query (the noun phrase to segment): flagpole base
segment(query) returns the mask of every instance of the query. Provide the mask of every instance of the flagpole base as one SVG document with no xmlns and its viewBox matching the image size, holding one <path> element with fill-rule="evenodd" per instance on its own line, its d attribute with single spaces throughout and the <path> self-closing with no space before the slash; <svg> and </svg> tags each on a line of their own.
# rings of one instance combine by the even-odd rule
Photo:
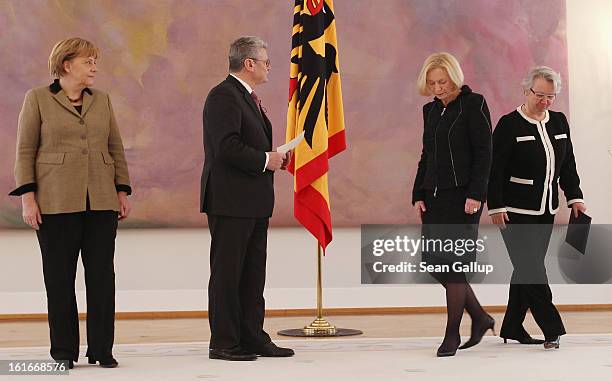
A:
<svg viewBox="0 0 612 381">
<path fill-rule="evenodd" d="M 312 336 L 319 335 L 334 336 L 336 332 L 336 327 L 331 325 L 324 319 L 318 316 L 314 321 L 303 329 L 306 334 Z"/>
<path fill-rule="evenodd" d="M 312 323 L 302 329 L 289 329 L 278 331 L 278 335 L 297 337 L 331 337 L 346 336 L 359 335 L 363 333 L 362 331 L 353 329 L 338 328 L 329 324 L 324 318 L 316 318 Z"/>
</svg>

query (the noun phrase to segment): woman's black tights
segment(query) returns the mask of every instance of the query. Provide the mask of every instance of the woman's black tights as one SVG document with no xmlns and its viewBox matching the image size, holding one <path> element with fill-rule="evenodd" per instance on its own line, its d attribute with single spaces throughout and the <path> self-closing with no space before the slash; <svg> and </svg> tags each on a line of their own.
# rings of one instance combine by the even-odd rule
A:
<svg viewBox="0 0 612 381">
<path fill-rule="evenodd" d="M 475 295 L 471 287 L 463 275 L 452 274 L 452 280 L 442 274 L 431 274 L 446 288 L 447 322 L 444 339 L 440 348 L 444 350 L 452 350 L 457 348 L 460 343 L 460 335 L 459 331 L 464 309 L 468 312 L 473 322 L 472 326 L 486 318 L 487 315 Z"/>
</svg>

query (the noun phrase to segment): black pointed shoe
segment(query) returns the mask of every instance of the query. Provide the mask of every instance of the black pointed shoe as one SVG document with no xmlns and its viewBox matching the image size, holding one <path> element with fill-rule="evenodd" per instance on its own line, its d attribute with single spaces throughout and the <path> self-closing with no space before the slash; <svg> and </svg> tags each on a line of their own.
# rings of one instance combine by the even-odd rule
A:
<svg viewBox="0 0 612 381">
<path fill-rule="evenodd" d="M 460 337 L 458 337 L 457 340 L 456 346 L 455 346 L 451 348 L 443 348 L 443 345 L 440 346 L 437 351 L 437 357 L 448 357 L 455 356 L 456 353 L 461 341 Z"/>
<path fill-rule="evenodd" d="M 270 342 L 259 348 L 252 349 L 252 352 L 259 356 L 264 357 L 292 357 L 296 353 L 292 349 L 288 348 L 279 347 L 272 342 Z"/>
<path fill-rule="evenodd" d="M 74 368 L 74 360 L 69 359 L 67 360 L 56 359 L 55 361 L 58 363 L 65 363 L 69 370 Z"/>
<path fill-rule="evenodd" d="M 99 366 L 105 368 L 114 368 L 118 367 L 118 363 L 112 356 L 108 358 L 102 359 L 96 359 L 96 358 L 92 356 L 88 356 L 88 363 L 90 364 L 94 364 L 99 363 Z"/>
<path fill-rule="evenodd" d="M 488 330 L 492 330 L 494 336 L 495 334 L 495 328 L 494 330 L 495 320 L 491 316 L 487 314 L 485 320 L 480 324 L 472 326 L 472 334 L 469 340 L 458 348 L 461 349 L 466 349 L 474 346 L 480 343 L 483 337 Z"/>
</svg>

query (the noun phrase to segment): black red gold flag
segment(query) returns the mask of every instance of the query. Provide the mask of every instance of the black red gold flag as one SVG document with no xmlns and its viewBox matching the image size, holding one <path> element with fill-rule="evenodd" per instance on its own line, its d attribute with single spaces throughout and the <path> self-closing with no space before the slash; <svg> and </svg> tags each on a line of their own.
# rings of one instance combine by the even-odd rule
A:
<svg viewBox="0 0 612 381">
<path fill-rule="evenodd" d="M 288 141 L 303 133 L 305 137 L 295 149 L 289 169 L 294 174 L 294 216 L 318 241 L 324 250 L 332 239 L 332 230 L 328 176 L 328 160 L 346 148 L 344 117 L 339 68 L 336 28 L 333 0 L 295 0 L 290 69 L 290 82 L 286 137 Z"/>
</svg>

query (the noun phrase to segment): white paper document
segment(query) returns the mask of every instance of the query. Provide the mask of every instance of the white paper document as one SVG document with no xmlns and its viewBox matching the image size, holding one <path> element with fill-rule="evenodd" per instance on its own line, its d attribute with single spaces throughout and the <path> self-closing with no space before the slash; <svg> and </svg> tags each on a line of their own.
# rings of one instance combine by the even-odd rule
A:
<svg viewBox="0 0 612 381">
<path fill-rule="evenodd" d="M 302 133 L 290 141 L 283 145 L 279 146 L 276 150 L 276 152 L 282 153 L 286 153 L 291 150 L 295 148 L 304 138 L 304 131 L 302 131 Z"/>
</svg>

